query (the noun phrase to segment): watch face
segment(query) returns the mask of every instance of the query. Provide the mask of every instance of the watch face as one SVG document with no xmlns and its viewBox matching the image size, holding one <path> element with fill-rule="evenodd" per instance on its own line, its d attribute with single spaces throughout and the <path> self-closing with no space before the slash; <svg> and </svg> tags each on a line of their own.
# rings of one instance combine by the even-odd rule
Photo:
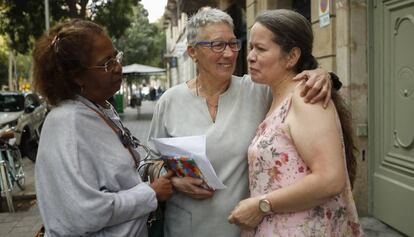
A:
<svg viewBox="0 0 414 237">
<path fill-rule="evenodd" d="M 260 200 L 259 205 L 260 210 L 264 213 L 268 213 L 271 212 L 271 208 L 270 204 L 268 200 Z"/>
</svg>

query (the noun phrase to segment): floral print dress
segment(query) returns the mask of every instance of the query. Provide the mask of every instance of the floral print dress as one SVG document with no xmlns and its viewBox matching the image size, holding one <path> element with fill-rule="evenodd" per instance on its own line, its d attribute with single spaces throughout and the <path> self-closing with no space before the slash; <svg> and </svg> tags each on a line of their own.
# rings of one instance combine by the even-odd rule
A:
<svg viewBox="0 0 414 237">
<path fill-rule="evenodd" d="M 262 195 L 284 187 L 288 186 L 297 182 L 311 172 L 298 153 L 290 135 L 288 128 L 284 121 L 290 109 L 291 96 L 288 96 L 259 126 L 257 130 L 256 135 L 248 149 L 249 179 L 249 183 L 250 192 L 252 197 Z M 334 197 L 323 204 L 302 212 L 286 213 L 279 213 L 267 216 L 263 220 L 255 230 L 253 235 L 258 237 L 283 236 L 352 236 L 364 236 L 359 223 L 357 214 L 348 178 L 345 190 L 340 194 Z M 339 120 L 337 119 L 339 128 L 340 128 Z"/>
</svg>

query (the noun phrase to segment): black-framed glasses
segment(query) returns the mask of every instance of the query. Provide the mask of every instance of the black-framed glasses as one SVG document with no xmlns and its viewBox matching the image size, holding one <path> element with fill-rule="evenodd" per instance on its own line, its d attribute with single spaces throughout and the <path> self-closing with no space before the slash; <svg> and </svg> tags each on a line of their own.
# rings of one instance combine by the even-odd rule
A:
<svg viewBox="0 0 414 237">
<path fill-rule="evenodd" d="M 239 39 L 232 39 L 234 40 L 226 41 L 219 41 L 221 40 L 213 41 L 199 41 L 194 43 L 193 46 L 201 45 L 207 47 L 208 47 L 214 52 L 215 52 L 219 53 L 224 51 L 227 46 L 234 52 L 240 51 L 240 50 L 242 46 L 242 41 Z"/>
<path fill-rule="evenodd" d="M 112 58 L 105 62 L 104 65 L 100 66 L 91 66 L 86 68 L 89 69 L 104 69 L 106 73 L 107 72 L 112 72 L 118 64 L 122 64 L 123 57 L 123 53 L 122 51 L 118 51 L 115 57 Z"/>
</svg>

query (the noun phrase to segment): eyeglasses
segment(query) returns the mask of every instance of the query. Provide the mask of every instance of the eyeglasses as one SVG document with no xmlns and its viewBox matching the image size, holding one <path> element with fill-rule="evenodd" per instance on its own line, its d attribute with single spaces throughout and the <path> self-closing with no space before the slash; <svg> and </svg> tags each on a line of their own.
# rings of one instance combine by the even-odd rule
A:
<svg viewBox="0 0 414 237">
<path fill-rule="evenodd" d="M 112 58 L 105 62 L 103 66 L 91 66 L 86 68 L 89 69 L 104 69 L 106 73 L 107 72 L 112 72 L 118 64 L 122 64 L 123 56 L 123 52 L 119 50 L 115 57 Z"/>
<path fill-rule="evenodd" d="M 230 49 L 234 52 L 236 52 L 240 50 L 242 45 L 242 41 L 238 39 L 232 39 L 234 40 L 226 41 L 199 41 L 194 43 L 193 46 L 202 45 L 208 47 L 214 52 L 215 52 L 219 53 L 224 51 L 227 46 L 228 45 Z"/>
</svg>

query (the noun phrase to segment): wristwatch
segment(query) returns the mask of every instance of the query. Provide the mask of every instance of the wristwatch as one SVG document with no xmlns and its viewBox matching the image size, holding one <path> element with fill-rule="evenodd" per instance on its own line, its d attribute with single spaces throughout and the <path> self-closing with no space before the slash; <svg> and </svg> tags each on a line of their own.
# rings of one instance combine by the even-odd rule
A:
<svg viewBox="0 0 414 237">
<path fill-rule="evenodd" d="M 272 207 L 270 201 L 267 199 L 266 198 L 264 194 L 259 201 L 259 210 L 265 215 L 271 214 L 272 212 Z"/>
</svg>

